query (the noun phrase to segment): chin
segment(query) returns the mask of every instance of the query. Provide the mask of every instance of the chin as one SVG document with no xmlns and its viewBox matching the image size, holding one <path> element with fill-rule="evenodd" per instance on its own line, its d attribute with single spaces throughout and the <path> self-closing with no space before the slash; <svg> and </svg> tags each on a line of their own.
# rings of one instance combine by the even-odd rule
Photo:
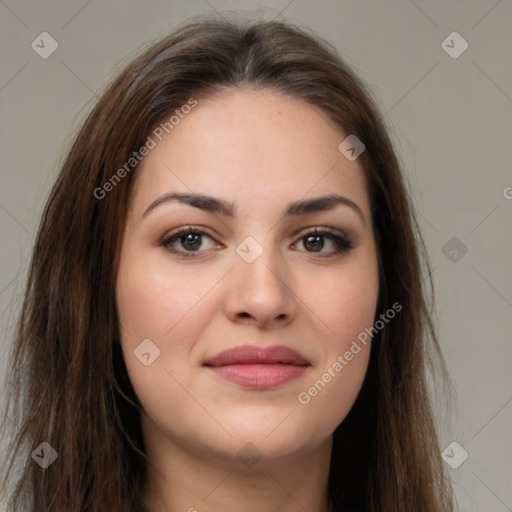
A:
<svg viewBox="0 0 512 512">
<path fill-rule="evenodd" d="M 317 446 L 329 433 L 325 431 L 325 436 L 320 435 L 317 428 L 308 429 L 304 422 L 299 421 L 294 413 L 280 411 L 278 414 L 264 418 L 259 415 L 247 415 L 232 422 L 225 422 L 230 425 L 228 429 L 234 439 L 232 443 L 237 452 L 247 443 L 251 443 L 261 452 L 262 458 L 271 459 L 289 456 L 299 451 Z"/>
</svg>

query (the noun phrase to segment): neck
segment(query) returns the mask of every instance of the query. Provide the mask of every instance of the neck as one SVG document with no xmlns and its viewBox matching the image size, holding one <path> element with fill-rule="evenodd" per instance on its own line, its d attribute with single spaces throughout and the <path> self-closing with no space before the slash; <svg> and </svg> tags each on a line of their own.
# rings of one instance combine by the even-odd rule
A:
<svg viewBox="0 0 512 512">
<path fill-rule="evenodd" d="M 306 510 L 312 512 L 329 512 L 331 508 L 327 490 L 332 442 L 332 436 L 314 450 L 284 457 L 277 461 L 261 459 L 249 467 L 236 459 L 225 458 L 221 455 L 174 442 L 166 437 L 157 437 L 152 431 L 151 442 L 145 446 L 149 460 L 146 482 L 143 492 L 143 500 L 150 512 L 218 512 L 228 510 L 243 510 L 247 512 L 297 512 Z"/>
</svg>

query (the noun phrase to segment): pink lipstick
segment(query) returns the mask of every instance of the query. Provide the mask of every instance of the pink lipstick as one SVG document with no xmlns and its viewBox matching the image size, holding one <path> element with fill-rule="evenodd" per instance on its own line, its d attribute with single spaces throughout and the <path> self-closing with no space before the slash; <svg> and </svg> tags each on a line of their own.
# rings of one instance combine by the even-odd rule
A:
<svg viewBox="0 0 512 512">
<path fill-rule="evenodd" d="M 296 351 L 284 346 L 261 347 L 255 346 L 240 346 L 220 353 L 204 362 L 204 366 L 208 367 L 220 377 L 227 380 L 249 388 L 262 390 L 276 387 L 300 376 L 310 364 L 305 357 Z"/>
</svg>

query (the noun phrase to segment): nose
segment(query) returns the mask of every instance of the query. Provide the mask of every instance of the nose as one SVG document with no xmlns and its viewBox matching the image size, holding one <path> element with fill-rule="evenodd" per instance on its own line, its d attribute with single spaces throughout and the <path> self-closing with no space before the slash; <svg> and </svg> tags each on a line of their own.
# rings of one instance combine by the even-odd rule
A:
<svg viewBox="0 0 512 512">
<path fill-rule="evenodd" d="M 298 306 L 291 275 L 285 264 L 274 251 L 266 250 L 252 263 L 248 263 L 235 254 L 237 260 L 234 268 L 229 274 L 228 288 L 224 304 L 226 314 L 232 322 L 251 324 L 260 328 L 267 328 L 283 326 L 293 321 L 297 314 Z"/>
</svg>

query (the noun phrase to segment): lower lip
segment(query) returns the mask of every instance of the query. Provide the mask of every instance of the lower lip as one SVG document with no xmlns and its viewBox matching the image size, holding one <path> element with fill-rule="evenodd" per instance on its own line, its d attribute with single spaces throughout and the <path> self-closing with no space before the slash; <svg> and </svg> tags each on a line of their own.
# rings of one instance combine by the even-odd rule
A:
<svg viewBox="0 0 512 512">
<path fill-rule="evenodd" d="M 307 366 L 300 366 L 285 364 L 235 364 L 223 366 L 215 367 L 210 367 L 217 375 L 226 380 L 247 387 L 254 389 L 267 389 L 274 388 L 298 377 L 306 370 Z"/>
</svg>

